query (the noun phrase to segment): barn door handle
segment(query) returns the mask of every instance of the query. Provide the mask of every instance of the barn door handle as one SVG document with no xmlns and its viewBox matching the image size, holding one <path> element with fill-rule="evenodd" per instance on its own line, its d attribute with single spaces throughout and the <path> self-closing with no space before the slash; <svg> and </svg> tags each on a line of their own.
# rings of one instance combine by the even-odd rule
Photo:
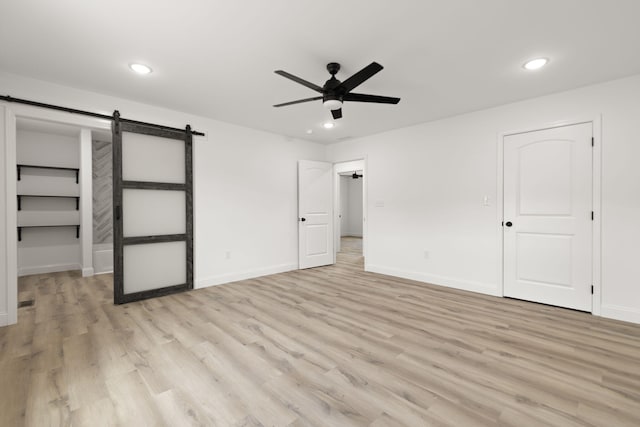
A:
<svg viewBox="0 0 640 427">
<path fill-rule="evenodd" d="M 507 227 L 511 227 L 513 225 L 512 222 L 508 221 L 505 223 L 506 228 Z"/>
</svg>

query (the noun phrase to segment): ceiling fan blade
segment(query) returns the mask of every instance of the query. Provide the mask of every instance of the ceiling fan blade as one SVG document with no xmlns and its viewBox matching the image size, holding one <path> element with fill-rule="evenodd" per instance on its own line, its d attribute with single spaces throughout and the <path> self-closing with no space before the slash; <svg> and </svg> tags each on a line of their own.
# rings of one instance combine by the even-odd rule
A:
<svg viewBox="0 0 640 427">
<path fill-rule="evenodd" d="M 340 109 L 336 109 L 338 110 L 331 110 L 331 111 L 333 118 L 334 119 L 338 119 L 342 118 L 342 110 Z"/>
<path fill-rule="evenodd" d="M 373 61 L 372 63 L 353 75 L 343 82 L 338 86 L 345 90 L 344 94 L 349 92 L 377 73 L 383 69 L 383 66 Z"/>
<path fill-rule="evenodd" d="M 324 99 L 322 98 L 324 97 L 320 96 L 319 97 L 315 97 L 304 99 L 288 102 L 275 105 L 272 106 L 276 107 L 281 107 L 296 104 Z"/>
<path fill-rule="evenodd" d="M 349 93 L 343 96 L 343 100 L 348 101 L 365 102 L 374 103 L 397 104 L 400 100 L 400 98 L 363 94 Z"/>
<path fill-rule="evenodd" d="M 323 93 L 323 89 L 319 86 L 298 77 L 284 71 L 280 70 L 276 70 L 275 73 L 294 81 L 315 91 L 321 93 Z"/>
</svg>

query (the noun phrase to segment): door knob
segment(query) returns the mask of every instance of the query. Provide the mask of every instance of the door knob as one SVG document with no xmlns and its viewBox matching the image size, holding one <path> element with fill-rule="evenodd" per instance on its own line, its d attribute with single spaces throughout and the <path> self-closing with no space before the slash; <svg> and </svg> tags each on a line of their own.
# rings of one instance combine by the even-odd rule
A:
<svg viewBox="0 0 640 427">
<path fill-rule="evenodd" d="M 507 227 L 511 227 L 513 225 L 512 222 L 508 221 L 505 223 L 506 228 Z"/>
<path fill-rule="evenodd" d="M 306 220 L 307 219 L 303 217 L 299 219 L 301 220 L 299 221 L 305 222 Z"/>
</svg>

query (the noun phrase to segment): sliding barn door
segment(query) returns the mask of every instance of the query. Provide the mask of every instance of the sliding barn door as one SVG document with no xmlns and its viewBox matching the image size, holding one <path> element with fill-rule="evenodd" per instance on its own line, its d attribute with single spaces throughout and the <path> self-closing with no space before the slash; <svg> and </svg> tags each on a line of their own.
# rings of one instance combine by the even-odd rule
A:
<svg viewBox="0 0 640 427">
<path fill-rule="evenodd" d="M 192 133 L 189 127 L 184 131 L 163 128 L 121 121 L 116 113 L 113 124 L 114 272 L 114 303 L 119 304 L 193 289 Z"/>
</svg>

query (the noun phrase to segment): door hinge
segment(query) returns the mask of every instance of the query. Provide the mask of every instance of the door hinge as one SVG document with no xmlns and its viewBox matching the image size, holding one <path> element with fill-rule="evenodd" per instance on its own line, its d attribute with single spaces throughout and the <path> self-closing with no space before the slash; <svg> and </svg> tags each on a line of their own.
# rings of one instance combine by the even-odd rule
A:
<svg viewBox="0 0 640 427">
<path fill-rule="evenodd" d="M 591 219 L 593 222 L 594 218 L 594 211 L 591 211 Z"/>
<path fill-rule="evenodd" d="M 593 296 L 594 292 L 594 287 L 595 286 L 591 285 L 591 293 Z"/>
<path fill-rule="evenodd" d="M 592 147 L 596 146 L 595 145 L 595 139 L 593 136 L 591 139 Z"/>
</svg>

